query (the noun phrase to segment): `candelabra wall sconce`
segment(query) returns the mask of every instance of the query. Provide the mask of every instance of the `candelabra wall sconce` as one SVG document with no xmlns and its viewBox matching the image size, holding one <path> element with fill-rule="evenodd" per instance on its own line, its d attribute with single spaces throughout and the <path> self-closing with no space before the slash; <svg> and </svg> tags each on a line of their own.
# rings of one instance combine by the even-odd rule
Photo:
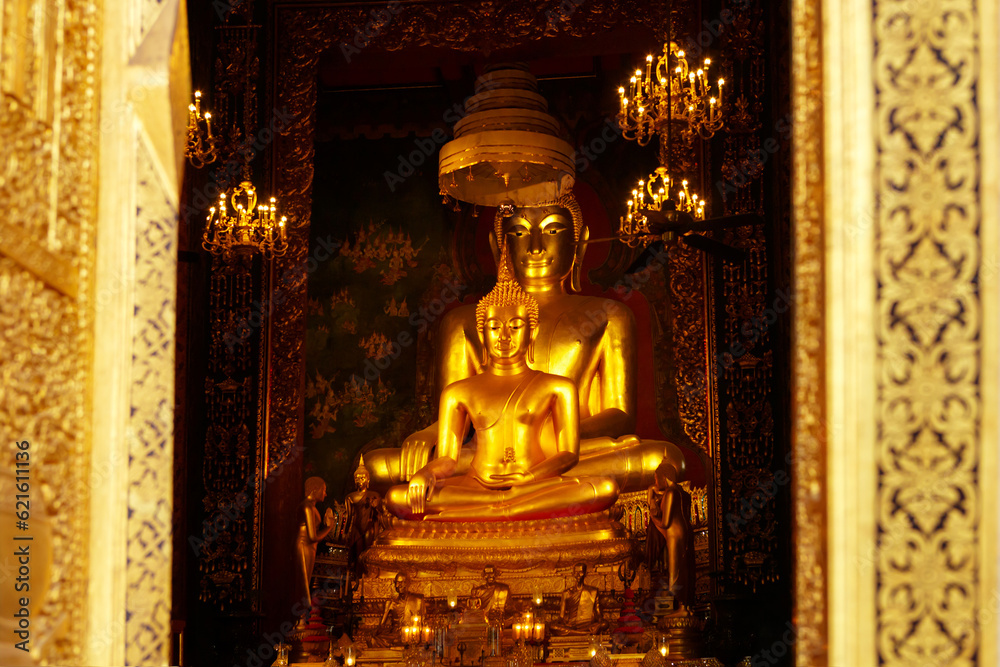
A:
<svg viewBox="0 0 1000 667">
<path fill-rule="evenodd" d="M 214 162 L 218 156 L 218 144 L 217 137 L 212 133 L 211 122 L 212 117 L 210 112 L 206 111 L 203 113 L 201 107 L 201 91 L 195 91 L 193 103 L 188 106 L 189 112 L 187 132 L 187 143 L 185 153 L 186 157 L 193 167 L 199 169 Z"/>
</svg>

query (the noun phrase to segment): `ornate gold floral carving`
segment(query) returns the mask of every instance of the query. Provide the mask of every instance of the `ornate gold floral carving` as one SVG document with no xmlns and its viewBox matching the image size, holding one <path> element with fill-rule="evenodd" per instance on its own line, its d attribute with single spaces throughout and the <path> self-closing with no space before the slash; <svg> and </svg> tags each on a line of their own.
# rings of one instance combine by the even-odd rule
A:
<svg viewBox="0 0 1000 667">
<path fill-rule="evenodd" d="M 716 370 L 708 357 L 704 343 L 709 330 L 705 284 L 708 278 L 705 268 L 707 261 L 704 253 L 679 243 L 670 253 L 670 287 L 673 309 L 673 319 L 670 323 L 673 337 L 673 352 L 675 366 L 678 410 L 685 433 L 695 445 L 709 456 L 714 455 L 708 438 L 710 375 Z"/>
<path fill-rule="evenodd" d="M 96 84 L 102 3 L 85 0 L 34 0 L 3 7 L 0 62 L 0 139 L 5 155 L 0 172 L 0 198 L 5 204 L 6 225 L 18 228 L 17 250 L 7 235 L 0 245 L 0 370 L 3 386 L 0 425 L 5 453 L 17 439 L 31 441 L 32 494 L 40 500 L 39 524 L 46 520 L 52 527 L 52 565 L 50 582 L 37 582 L 42 599 L 40 612 L 32 618 L 33 658 L 51 664 L 76 664 L 81 659 L 86 623 L 90 489 L 90 445 L 88 372 L 92 345 L 92 241 L 96 215 L 95 156 L 99 134 Z M 53 35 L 63 41 L 57 51 Z"/>
<path fill-rule="evenodd" d="M 758 324 L 768 305 L 770 260 L 775 251 L 769 247 L 763 225 L 726 230 L 721 240 L 746 252 L 744 262 L 722 264 L 720 301 L 724 304 L 717 326 L 721 349 L 714 367 L 719 377 L 720 454 L 714 458 L 717 483 L 715 489 L 719 519 L 726 518 L 716 542 L 721 568 L 726 574 L 721 583 L 737 583 L 752 590 L 777 579 L 780 525 L 774 505 L 778 502 L 773 494 L 765 494 L 765 504 L 747 509 L 752 499 L 761 497 L 760 485 L 771 483 L 770 469 L 776 465 L 773 415 L 774 391 L 773 331 L 766 325 Z M 763 163 L 747 157 L 760 154 L 765 68 L 760 2 L 750 2 L 732 10 L 734 35 L 722 51 L 731 68 L 733 119 L 727 130 L 722 168 L 723 182 L 717 189 L 724 194 L 723 206 L 726 213 L 764 213 Z M 750 323 L 752 335 L 745 333 Z"/>
<path fill-rule="evenodd" d="M 25 440 L 31 442 L 31 496 L 45 502 L 44 516 L 38 511 L 39 524 L 46 519 L 52 529 L 52 564 L 50 581 L 31 581 L 32 587 L 44 600 L 41 613 L 31 619 L 31 631 L 36 636 L 51 636 L 51 642 L 40 655 L 38 642 L 33 655 L 54 663 L 71 664 L 79 662 L 82 634 L 73 630 L 85 624 L 88 508 L 89 504 L 89 436 L 85 414 L 85 397 L 87 382 L 87 359 L 79 354 L 90 338 L 87 315 L 74 300 L 62 295 L 5 257 L 0 258 L 0 343 L 4 350 L 0 374 L 4 389 L 0 394 L 0 433 L 4 433 L 4 459 L 14 461 L 14 441 Z M 39 527 L 29 519 L 29 526 Z"/>
<path fill-rule="evenodd" d="M 983 508 L 980 484 L 994 484 L 996 479 L 979 479 L 979 432 L 983 411 L 996 408 L 982 405 L 978 373 L 984 343 L 981 333 L 979 182 L 981 169 L 978 127 L 982 121 L 976 87 L 980 71 L 979 35 L 976 2 L 926 3 L 887 1 L 875 5 L 876 174 L 877 370 L 878 463 L 877 646 L 880 664 L 899 665 L 930 661 L 974 665 L 984 629 L 976 620 L 980 560 L 977 542 Z"/>
<path fill-rule="evenodd" d="M 826 416 L 823 320 L 825 310 L 824 291 L 824 181 L 821 167 L 824 163 L 823 112 L 822 26 L 819 0 L 792 0 L 792 92 L 794 157 L 792 202 L 795 234 L 794 288 L 796 297 L 793 342 L 793 443 L 794 555 L 797 565 L 794 596 L 797 633 L 795 660 L 800 667 L 828 664 L 827 646 L 826 473 Z"/>
</svg>

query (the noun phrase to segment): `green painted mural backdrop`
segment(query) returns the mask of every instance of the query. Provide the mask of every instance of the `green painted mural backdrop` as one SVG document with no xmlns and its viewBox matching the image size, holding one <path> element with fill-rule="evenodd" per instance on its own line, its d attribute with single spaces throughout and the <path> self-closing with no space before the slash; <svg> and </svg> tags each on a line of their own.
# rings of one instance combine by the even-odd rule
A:
<svg viewBox="0 0 1000 667">
<path fill-rule="evenodd" d="M 326 478 L 334 498 L 352 489 L 353 459 L 365 444 L 376 440 L 379 446 L 398 446 L 405 436 L 433 420 L 431 406 L 416 404 L 417 356 L 442 312 L 441 292 L 461 300 L 465 286 L 454 280 L 447 252 L 452 223 L 437 191 L 436 152 L 404 180 L 395 177 L 401 158 L 414 152 L 414 138 L 342 141 L 316 144 L 316 177 L 311 234 L 313 248 L 319 239 L 339 244 L 336 254 L 309 276 L 306 345 L 306 385 L 305 424 L 306 474 Z M 391 170 L 394 175 L 389 183 L 384 173 Z"/>
</svg>

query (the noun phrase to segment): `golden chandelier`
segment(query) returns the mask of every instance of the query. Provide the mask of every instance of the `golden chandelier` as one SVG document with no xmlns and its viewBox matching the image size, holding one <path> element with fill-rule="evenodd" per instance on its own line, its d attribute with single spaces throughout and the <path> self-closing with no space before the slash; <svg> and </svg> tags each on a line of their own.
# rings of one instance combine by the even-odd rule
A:
<svg viewBox="0 0 1000 667">
<path fill-rule="evenodd" d="M 632 190 L 632 196 L 627 202 L 627 214 L 620 222 L 620 235 L 622 242 L 631 247 L 636 247 L 640 244 L 647 244 L 655 234 L 650 228 L 646 213 L 652 211 L 659 212 L 672 209 L 682 211 L 690 215 L 694 220 L 705 220 L 705 200 L 690 191 L 688 181 L 684 179 L 674 193 L 676 199 L 668 195 L 671 191 L 672 181 L 665 167 L 658 167 L 649 177 L 647 181 L 639 180 L 637 188 Z"/>
<path fill-rule="evenodd" d="M 232 195 L 228 197 L 231 208 L 227 203 L 227 194 L 222 192 L 217 206 L 209 209 L 202 245 L 205 250 L 217 256 L 235 251 L 249 253 L 260 251 L 265 258 L 284 255 L 288 247 L 286 232 L 287 217 L 276 218 L 276 199 L 271 196 L 269 204 L 257 205 L 257 195 L 252 183 L 246 180 L 233 190 Z"/>
<path fill-rule="evenodd" d="M 670 176 L 669 157 L 672 143 L 677 139 L 689 146 L 697 138 L 708 140 L 723 126 L 722 93 L 725 81 L 720 77 L 714 90 L 710 78 L 711 59 L 705 58 L 700 67 L 692 71 L 685 53 L 669 38 L 659 59 L 647 54 L 645 72 L 637 68 L 627 87 L 619 87 L 620 106 L 618 121 L 624 137 L 645 147 L 655 134 L 661 137 L 661 161 L 666 159 L 668 164 L 661 164 L 645 181 L 639 180 L 628 201 L 626 215 L 620 219 L 619 238 L 630 247 L 647 244 L 659 235 L 651 230 L 646 213 L 679 211 L 694 220 L 704 220 L 706 200 L 689 190 L 689 181 Z"/>
<path fill-rule="evenodd" d="M 713 92 L 709 71 L 711 59 L 705 58 L 701 67 L 691 70 L 684 52 L 672 41 L 663 46 L 663 52 L 653 68 L 653 55 L 647 55 L 645 74 L 638 68 L 630 79 L 628 90 L 623 86 L 618 89 L 621 104 L 618 119 L 625 138 L 636 141 L 644 147 L 655 134 L 667 135 L 670 131 L 669 123 L 681 122 L 685 125 L 684 138 L 689 141 L 696 135 L 703 139 L 709 139 L 722 127 L 723 111 L 721 102 L 724 79 L 717 79 L 717 90 Z"/>
</svg>

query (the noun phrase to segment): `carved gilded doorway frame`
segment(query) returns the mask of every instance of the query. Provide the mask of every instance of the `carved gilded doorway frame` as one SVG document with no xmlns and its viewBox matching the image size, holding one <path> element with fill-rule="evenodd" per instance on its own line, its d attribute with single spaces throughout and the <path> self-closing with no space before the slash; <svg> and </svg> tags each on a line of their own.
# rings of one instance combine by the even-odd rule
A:
<svg viewBox="0 0 1000 667">
<path fill-rule="evenodd" d="M 795 287 L 793 452 L 795 456 L 796 665 L 996 664 L 997 654 L 997 266 L 998 237 L 997 172 L 998 19 L 996 2 L 847 1 L 792 0 L 793 50 Z"/>
</svg>

